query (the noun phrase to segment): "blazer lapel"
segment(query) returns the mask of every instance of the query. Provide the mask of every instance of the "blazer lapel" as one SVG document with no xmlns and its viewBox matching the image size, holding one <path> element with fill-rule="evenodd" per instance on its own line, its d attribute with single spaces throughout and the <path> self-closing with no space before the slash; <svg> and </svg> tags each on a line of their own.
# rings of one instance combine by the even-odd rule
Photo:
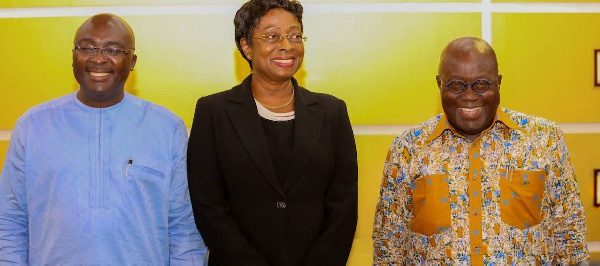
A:
<svg viewBox="0 0 600 266">
<path fill-rule="evenodd" d="M 284 196 L 282 188 L 277 179 L 272 165 L 272 161 L 270 157 L 267 144 L 255 103 L 251 94 L 250 84 L 251 76 L 248 76 L 236 90 L 232 90 L 230 101 L 240 103 L 239 106 L 227 108 L 226 111 L 230 119 L 237 134 L 241 140 L 245 148 L 255 164 L 268 182 L 277 192 Z"/>
<path fill-rule="evenodd" d="M 308 91 L 297 86 L 295 80 L 293 80 L 295 86 L 297 97 L 295 103 L 294 135 L 292 157 L 284 180 L 283 189 L 285 192 L 296 183 L 316 151 L 321 132 L 323 120 L 323 110 L 311 106 L 318 102 L 315 96 Z"/>
</svg>

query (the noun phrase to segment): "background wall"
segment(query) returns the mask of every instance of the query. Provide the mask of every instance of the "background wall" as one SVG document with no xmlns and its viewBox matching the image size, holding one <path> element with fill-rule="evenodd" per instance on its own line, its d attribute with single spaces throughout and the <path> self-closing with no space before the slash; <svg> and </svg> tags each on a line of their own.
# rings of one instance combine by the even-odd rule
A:
<svg viewBox="0 0 600 266">
<path fill-rule="evenodd" d="M 347 102 L 358 145 L 360 194 L 359 221 L 349 265 L 367 265 L 371 263 L 371 229 L 385 155 L 393 138 L 411 125 L 421 122 L 442 111 L 435 82 L 439 53 L 450 40 L 463 36 L 479 36 L 491 42 L 497 53 L 503 78 L 502 106 L 558 121 L 565 131 L 586 211 L 590 249 L 600 252 L 600 209 L 593 207 L 593 168 L 600 168 L 600 129 L 600 88 L 594 87 L 593 49 L 600 49 L 600 0 L 590 0 L 574 3 L 555 0 L 537 1 L 467 1 L 422 0 L 410 2 L 387 0 L 303 0 L 305 33 L 308 37 L 304 65 L 297 75 L 301 84 L 311 90 L 334 94 Z M 190 127 L 196 99 L 202 96 L 227 89 L 238 83 L 249 73 L 249 69 L 235 48 L 233 37 L 233 16 L 244 0 L 93 0 L 87 1 L 57 0 L 3 0 L 0 4 L 0 159 L 4 160 L 11 130 L 17 118 L 31 106 L 76 90 L 77 86 L 71 70 L 71 52 L 75 30 L 87 17 L 100 12 L 110 12 L 122 16 L 130 23 L 136 34 L 138 62 L 127 84 L 127 91 L 167 107 L 182 117 Z"/>
</svg>

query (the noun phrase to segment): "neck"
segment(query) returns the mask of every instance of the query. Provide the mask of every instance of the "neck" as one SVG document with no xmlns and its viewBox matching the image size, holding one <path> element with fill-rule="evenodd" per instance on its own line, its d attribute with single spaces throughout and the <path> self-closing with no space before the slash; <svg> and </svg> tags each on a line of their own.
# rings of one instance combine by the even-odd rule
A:
<svg viewBox="0 0 600 266">
<path fill-rule="evenodd" d="M 274 112 L 288 112 L 293 110 L 294 96 L 294 89 L 293 84 L 290 79 L 289 81 L 275 84 L 273 83 L 262 82 L 259 80 L 255 80 L 253 79 L 251 83 L 251 88 L 253 96 L 256 100 L 260 104 L 266 108 Z"/>
</svg>

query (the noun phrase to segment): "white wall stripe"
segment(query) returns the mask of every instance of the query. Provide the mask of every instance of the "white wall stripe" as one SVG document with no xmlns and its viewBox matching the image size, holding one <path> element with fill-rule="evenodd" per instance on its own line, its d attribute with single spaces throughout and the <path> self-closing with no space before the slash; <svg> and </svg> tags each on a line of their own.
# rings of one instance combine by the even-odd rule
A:
<svg viewBox="0 0 600 266">
<path fill-rule="evenodd" d="M 482 0 L 482 3 L 360 3 L 338 4 L 304 4 L 305 14 L 314 14 L 325 13 L 329 14 L 348 13 L 453 13 L 459 12 L 474 13 L 482 12 L 486 15 L 493 13 L 600 13 L 600 3 L 493 3 L 489 0 Z M 149 6 L 136 6 L 72 7 L 47 7 L 25 8 L 0 8 L 0 18 L 24 18 L 90 16 L 97 13 L 110 12 L 123 16 L 134 15 L 144 16 L 161 15 L 208 14 L 234 14 L 240 5 L 215 5 L 208 4 L 204 5 Z"/>
<path fill-rule="evenodd" d="M 492 42 L 492 21 L 491 4 L 491 0 L 482 0 L 481 21 L 481 28 L 482 30 L 481 35 L 482 39 L 486 40 L 491 46 Z"/>
<path fill-rule="evenodd" d="M 0 130 L 0 141 L 6 141 L 10 140 L 11 132 L 11 130 Z"/>
<path fill-rule="evenodd" d="M 407 124 L 403 124 L 401 125 L 354 125 L 353 130 L 355 135 L 391 135 L 395 136 L 400 134 L 406 130 L 410 129 L 417 125 Z M 565 134 L 600 134 L 600 123 L 560 123 L 559 125 L 562 129 Z M 11 134 L 11 130 L 0 130 L 0 141 L 9 141 Z M 190 129 L 188 127 L 188 135 Z"/>
<path fill-rule="evenodd" d="M 600 13 L 600 3 L 517 3 L 494 3 L 492 7 L 492 12 L 497 13 Z"/>
<path fill-rule="evenodd" d="M 185 6 L 125 6 L 83 7 L 57 7 L 35 8 L 0 8 L 0 18 L 33 18 L 56 17 L 71 17 L 82 16 L 87 17 L 99 13 L 113 13 L 122 16 L 130 16 L 134 15 L 139 16 L 168 15 L 212 14 L 234 14 L 239 9 L 239 5 L 187 5 Z"/>
<path fill-rule="evenodd" d="M 352 3 L 348 4 L 308 4 L 304 5 L 306 14 L 317 13 L 331 13 L 335 14 L 340 13 L 446 13 L 453 12 L 451 13 L 461 12 L 470 13 L 481 12 L 482 7 L 482 3 Z"/>
<path fill-rule="evenodd" d="M 588 244 L 588 248 L 591 253 L 600 253 L 600 241 L 589 241 Z"/>
<path fill-rule="evenodd" d="M 560 128 L 561 127 L 565 134 L 596 134 L 600 133 L 600 123 L 559 123 Z"/>
</svg>

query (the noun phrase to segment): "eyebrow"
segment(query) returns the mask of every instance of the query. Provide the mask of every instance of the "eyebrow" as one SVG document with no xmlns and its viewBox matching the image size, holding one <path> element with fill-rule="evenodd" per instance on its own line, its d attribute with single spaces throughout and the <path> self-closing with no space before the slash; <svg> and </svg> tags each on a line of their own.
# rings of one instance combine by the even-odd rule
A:
<svg viewBox="0 0 600 266">
<path fill-rule="evenodd" d="M 284 30 L 277 26 L 267 26 L 259 30 L 262 31 L 273 29 L 279 29 Z M 301 27 L 299 26 L 292 26 L 287 29 L 301 29 Z"/>
<path fill-rule="evenodd" d="M 101 46 L 112 46 L 116 45 L 119 46 L 124 47 L 123 43 L 116 41 L 109 41 L 105 43 Z M 78 44 L 88 42 L 94 44 L 94 45 L 98 45 L 98 43 L 94 40 L 90 38 L 84 38 L 80 40 L 79 40 Z"/>
</svg>

